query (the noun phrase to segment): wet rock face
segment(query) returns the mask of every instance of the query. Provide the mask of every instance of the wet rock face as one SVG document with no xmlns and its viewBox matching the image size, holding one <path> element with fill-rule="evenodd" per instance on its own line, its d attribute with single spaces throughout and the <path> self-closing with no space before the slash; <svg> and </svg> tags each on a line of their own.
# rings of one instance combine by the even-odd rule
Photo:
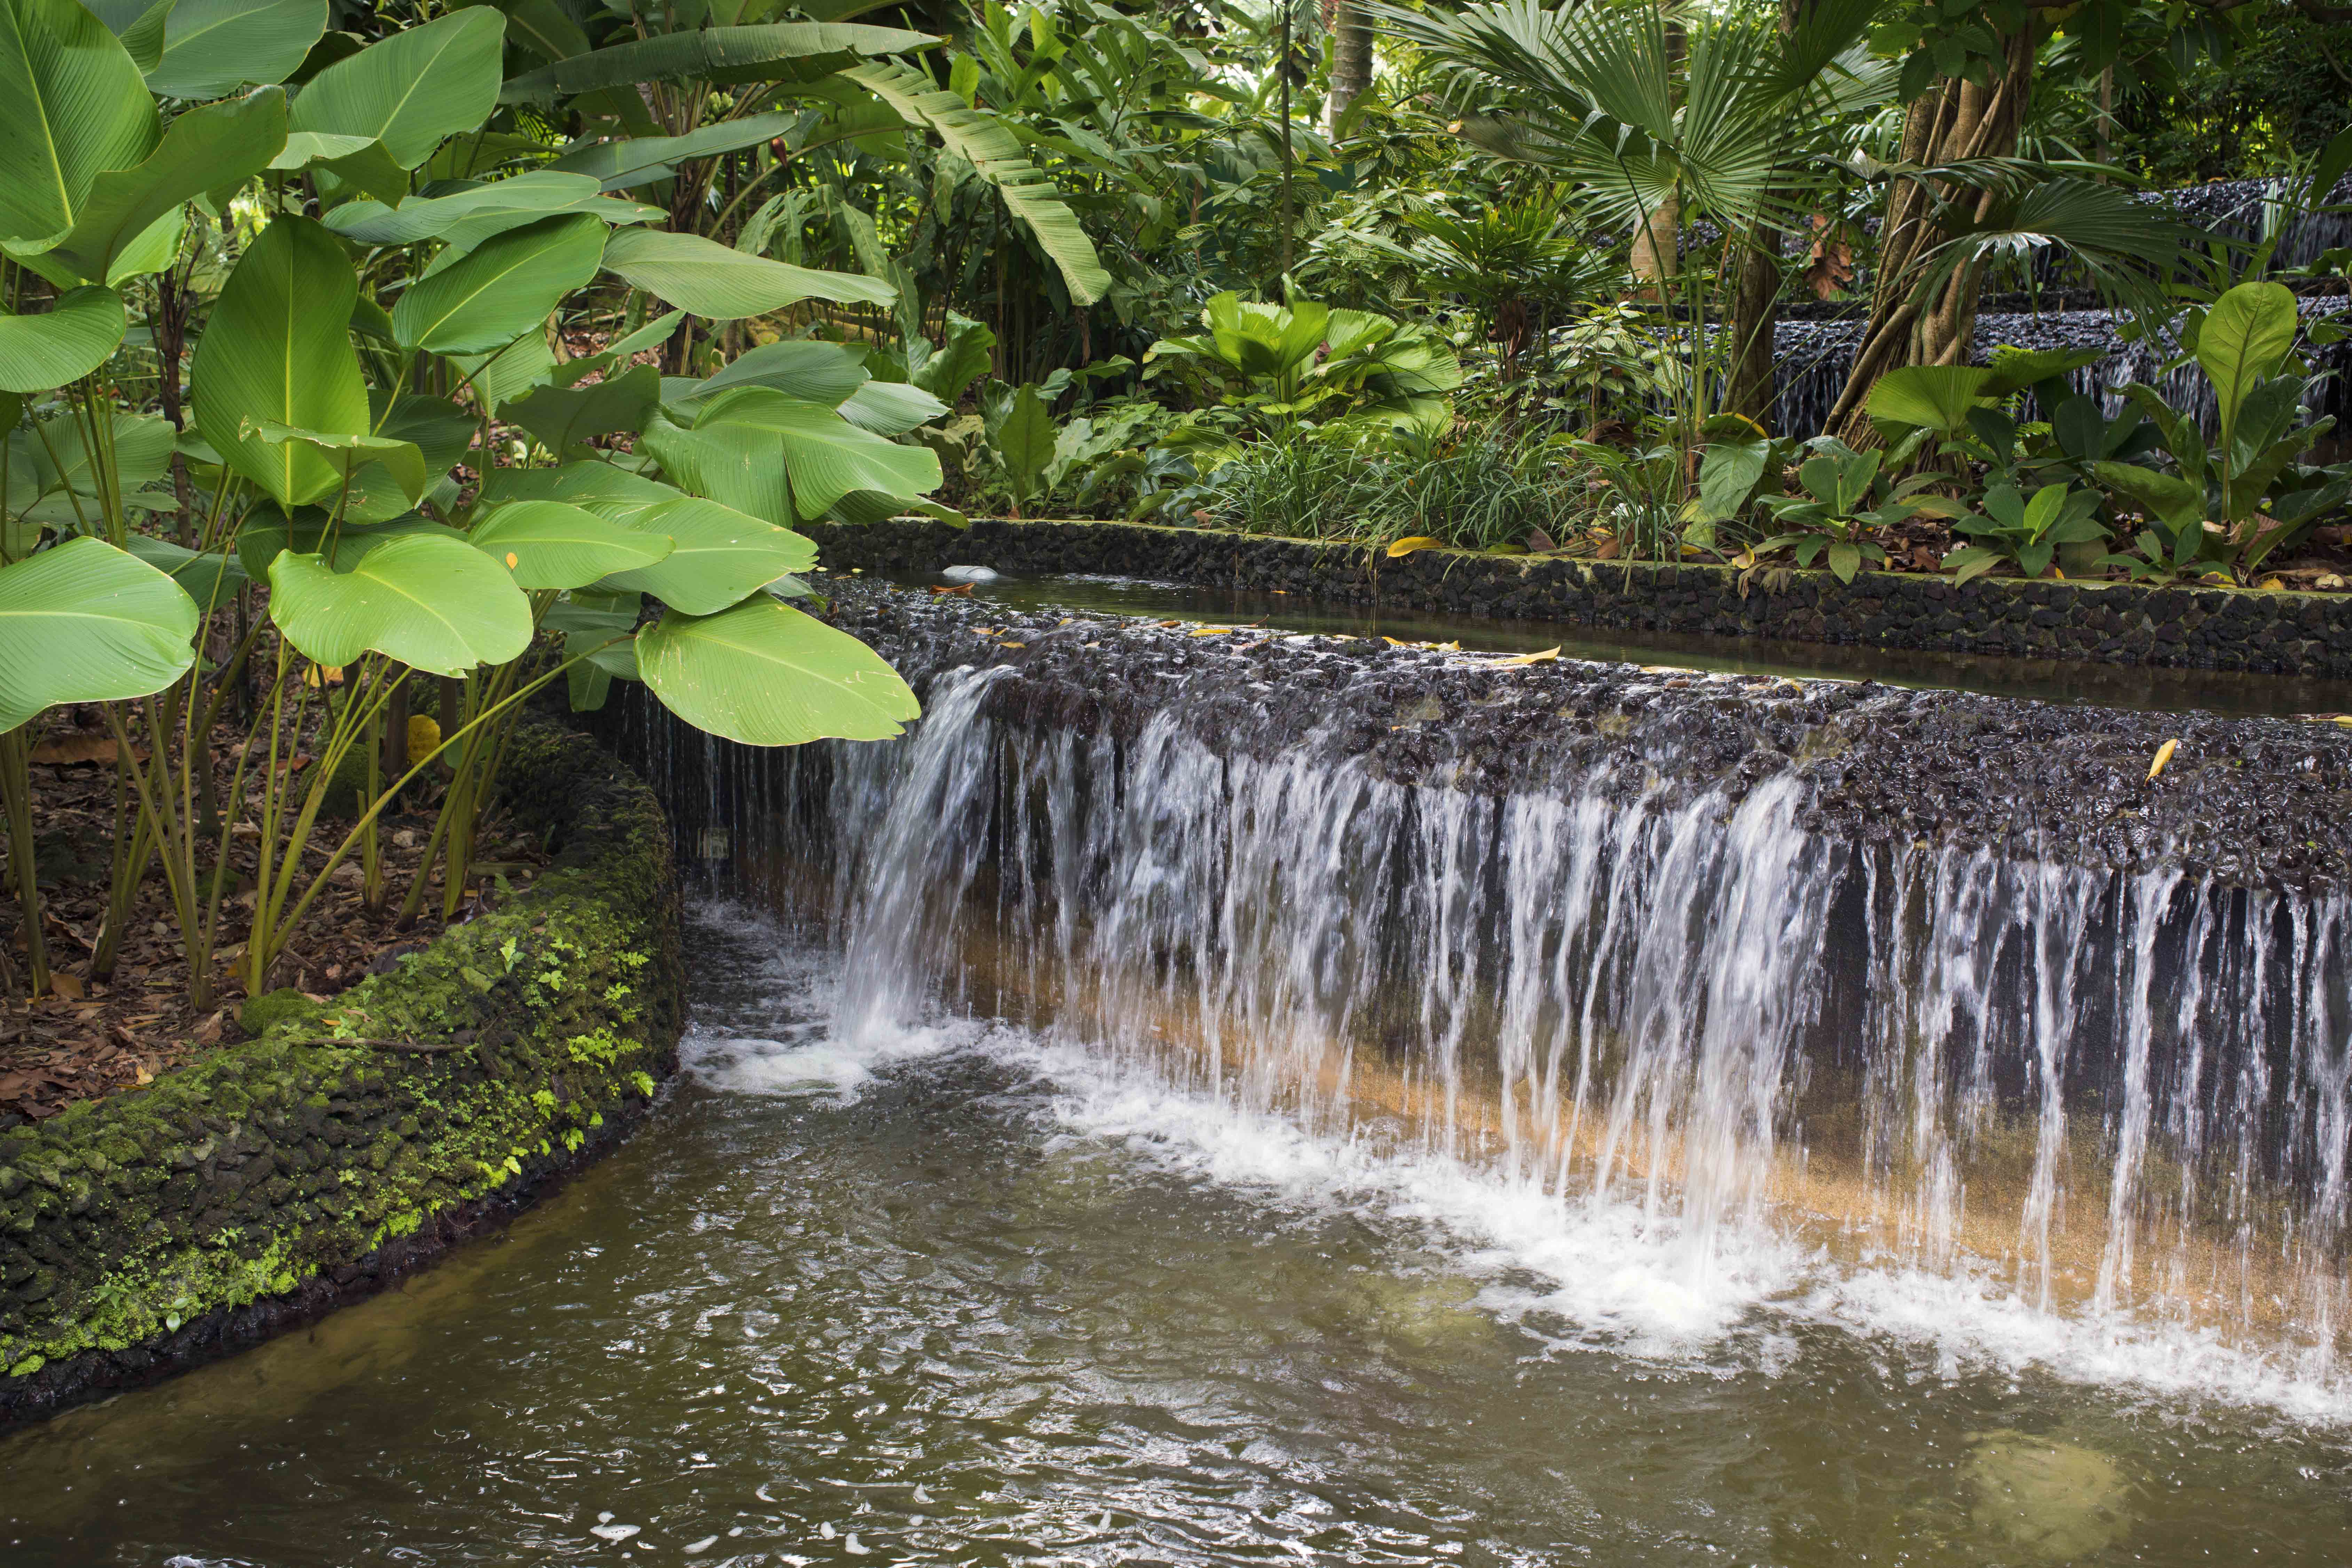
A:
<svg viewBox="0 0 2352 1568">
<path fill-rule="evenodd" d="M 1794 774 L 1807 793 L 1800 818 L 1810 830 L 1852 842 L 1920 840 L 2126 872 L 2165 866 L 2242 887 L 2352 888 L 2352 731 L 2312 721 L 2137 713 L 1966 694 L 1565 661 L 1531 665 L 1360 639 L 1265 635 L 1244 628 L 1213 637 L 1114 616 L 1038 616 L 870 584 L 850 584 L 835 603 L 837 623 L 882 650 L 920 691 L 958 667 L 1011 667 L 985 697 L 988 716 L 1030 729 L 1106 731 L 1127 742 L 1162 720 L 1223 754 L 1269 758 L 1305 752 L 1339 764 L 1354 759 L 1397 784 L 1444 783 L 1481 795 L 1558 792 L 1601 773 L 1604 789 L 1629 801 L 1651 790 L 1666 805 L 1716 794 L 1735 804 L 1764 779 Z M 2179 742 L 2160 777 L 2147 774 L 2166 742 Z"/>
</svg>

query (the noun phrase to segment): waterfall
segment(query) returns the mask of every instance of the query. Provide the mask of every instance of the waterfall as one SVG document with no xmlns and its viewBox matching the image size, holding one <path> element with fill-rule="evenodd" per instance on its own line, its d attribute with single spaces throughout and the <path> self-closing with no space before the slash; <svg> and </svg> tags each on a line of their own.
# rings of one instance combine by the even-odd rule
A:
<svg viewBox="0 0 2352 1568">
<path fill-rule="evenodd" d="M 1020 647 L 1067 660 L 1059 681 L 1025 664 L 964 665 L 975 608 L 920 604 L 883 644 L 925 690 L 926 716 L 901 742 L 755 752 L 681 731 L 647 703 L 629 709 L 621 737 L 677 809 L 681 843 L 706 848 L 706 885 L 824 927 L 845 952 L 838 1031 L 881 1035 L 944 1012 L 1005 1019 L 1316 1134 L 1473 1166 L 1523 1194 L 1581 1210 L 1629 1213 L 1698 1280 L 1769 1234 L 1868 1267 L 1990 1280 L 2024 1308 L 2071 1321 L 2191 1329 L 2326 1378 L 2346 1317 L 2347 1153 L 2352 1141 L 2352 907 L 2333 874 L 2293 884 L 2241 850 L 2293 830 L 2240 818 L 2209 847 L 2174 850 L 2145 808 L 2109 811 L 2138 858 L 2119 863 L 2022 776 L 1985 795 L 1989 810 L 2046 824 L 2022 838 L 1954 832 L 1950 802 L 1894 802 L 1882 769 L 1935 742 L 1885 703 L 1945 714 L 1949 733 L 2065 723 L 2095 739 L 2133 716 L 1941 694 L 1886 694 L 1846 731 L 1832 722 L 1741 758 L 1707 732 L 1741 679 L 1636 676 L 1619 667 L 1565 667 L 1505 731 L 1537 741 L 1563 692 L 1608 681 L 1656 726 L 1602 745 L 1481 772 L 1426 742 L 1509 692 L 1466 685 L 1367 721 L 1379 662 L 1295 638 L 1283 671 L 1245 681 L 1246 661 L 1152 627 L 1024 628 Z M 2274 799 L 2337 787 L 2335 731 L 2285 721 L 2217 721 L 2202 749 L 2248 760 L 2212 776 Z M 2188 803 L 2183 831 L 2212 837 L 2224 799 Z M 1328 700 L 1289 708 L 1274 694 L 1320 682 Z M 1818 704 L 1822 690 L 1759 680 L 1753 689 Z M 1832 774 L 1867 816 L 1829 809 Z M 1886 735 L 1887 753 L 1863 755 L 1844 735 Z"/>
</svg>

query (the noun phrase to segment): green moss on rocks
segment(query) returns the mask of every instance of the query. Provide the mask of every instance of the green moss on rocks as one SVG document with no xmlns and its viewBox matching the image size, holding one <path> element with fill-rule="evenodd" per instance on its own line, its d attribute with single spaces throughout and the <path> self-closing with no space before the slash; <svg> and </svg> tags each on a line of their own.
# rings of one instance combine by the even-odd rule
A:
<svg viewBox="0 0 2352 1568">
<path fill-rule="evenodd" d="M 313 1002 L 298 988 L 285 987 L 246 1000 L 239 1011 L 239 1025 L 247 1037 L 258 1037 L 273 1027 L 315 1018 L 324 1010 L 321 1005 Z"/>
<path fill-rule="evenodd" d="M 540 885 L 480 920 L 454 929 L 322 1007 L 283 991 L 252 1000 L 242 1016 L 258 1036 L 135 1092 L 78 1106 L 46 1122 L 0 1134 L 0 1424 L 229 1348 L 395 1275 L 613 1138 L 671 1068 L 682 1013 L 677 892 L 667 826 L 648 789 L 583 736 L 534 728 L 518 738 L 508 770 L 510 808 L 556 852 Z"/>
</svg>

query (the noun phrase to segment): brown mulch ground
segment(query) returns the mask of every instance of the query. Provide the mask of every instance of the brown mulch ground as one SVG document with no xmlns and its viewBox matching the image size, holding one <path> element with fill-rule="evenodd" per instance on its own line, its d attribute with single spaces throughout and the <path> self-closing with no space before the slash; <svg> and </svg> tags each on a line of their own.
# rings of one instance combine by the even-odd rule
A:
<svg viewBox="0 0 2352 1568">
<path fill-rule="evenodd" d="M 192 1005 L 187 965 L 161 868 L 151 865 L 110 975 L 92 973 L 107 909 L 115 817 L 114 742 L 89 710 L 48 714 L 31 770 L 44 931 L 57 993 L 28 1004 L 24 996 L 26 944 L 4 837 L 0 835 L 0 947 L 14 982 L 0 1003 L 0 1130 L 54 1115 L 69 1105 L 135 1086 L 243 1036 L 236 1020 L 245 992 L 241 959 L 253 898 L 257 832 L 247 826 L 231 839 L 232 890 L 225 902 L 214 999 L 207 1008 Z M 395 919 L 433 828 L 440 784 L 428 773 L 381 823 L 387 896 L 381 910 L 366 908 L 357 849 L 335 872 L 281 958 L 271 979 L 323 1000 L 439 931 L 442 878 L 436 869 L 419 920 L 404 931 Z M 477 869 L 522 886 L 544 862 L 533 839 L 509 835 L 494 821 L 483 825 Z M 349 821 L 320 822 L 295 894 L 349 829 Z M 225 795 L 241 736 L 224 734 L 213 748 L 216 776 Z"/>
</svg>

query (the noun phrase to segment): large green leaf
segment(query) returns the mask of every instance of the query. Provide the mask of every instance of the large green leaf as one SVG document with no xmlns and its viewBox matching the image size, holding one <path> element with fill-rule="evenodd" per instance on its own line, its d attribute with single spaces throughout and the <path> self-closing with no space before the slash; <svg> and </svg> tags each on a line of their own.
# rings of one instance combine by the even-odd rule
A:
<svg viewBox="0 0 2352 1568">
<path fill-rule="evenodd" d="M 1016 136 L 1003 122 L 974 108 L 955 92 L 940 88 L 921 70 L 897 61 L 873 61 L 848 67 L 839 74 L 878 97 L 909 125 L 932 131 L 948 149 L 969 163 L 983 180 L 995 187 L 1008 208 L 1026 227 L 1060 270 L 1073 300 L 1083 306 L 1102 299 L 1111 281 L 1076 214 L 1069 208 L 1051 177 L 1031 162 Z"/>
<path fill-rule="evenodd" d="M 541 385 L 507 405 L 503 417 L 529 433 L 550 450 L 562 458 L 597 436 L 621 431 L 639 431 L 660 398 L 660 377 L 656 366 L 636 365 L 616 374 L 608 370 L 602 381 L 583 385 Z"/>
<path fill-rule="evenodd" d="M 523 500 L 498 507 L 475 524 L 469 536 L 474 545 L 507 565 L 520 586 L 530 590 L 574 589 L 587 586 L 614 573 L 651 566 L 673 553 L 675 542 L 665 535 L 643 531 L 608 520 L 578 506 L 552 500 Z"/>
<path fill-rule="evenodd" d="M 533 170 L 443 196 L 405 200 L 395 208 L 373 201 L 355 201 L 337 207 L 322 221 L 352 243 L 366 246 L 402 246 L 426 239 L 440 239 L 452 250 L 462 254 L 498 234 L 560 214 L 588 213 L 613 226 L 660 220 L 662 209 L 602 195 L 598 184 L 586 176 L 551 170 Z"/>
<path fill-rule="evenodd" d="M 160 131 L 156 110 L 136 67 L 121 40 L 76 0 L 0 0 L 0 239 L 40 250 L 71 229 L 100 173 L 139 163 L 153 147 Z"/>
<path fill-rule="evenodd" d="M 568 462 L 555 468 L 496 469 L 491 474 L 484 505 L 523 500 L 554 500 L 586 507 L 614 521 L 643 528 L 643 516 L 653 509 L 686 498 L 678 489 L 618 468 L 610 462 L 592 459 Z"/>
<path fill-rule="evenodd" d="M 436 477 L 465 458 L 479 428 L 475 416 L 448 400 L 428 395 L 404 393 L 388 402 L 383 393 L 372 390 L 369 396 L 374 435 L 415 443 L 421 451 L 425 468 Z"/>
<path fill-rule="evenodd" d="M 199 552 L 152 535 L 134 532 L 127 535 L 127 552 L 173 579 L 198 606 L 208 608 L 222 605 L 238 589 L 252 582 L 235 552 L 226 550 L 211 552 Z"/>
<path fill-rule="evenodd" d="M 698 617 L 673 609 L 637 636 L 636 657 L 644 681 L 666 707 L 700 730 L 750 745 L 789 745 L 826 738 L 873 740 L 899 735 L 904 722 L 919 716 L 919 705 L 905 683 L 877 654 L 845 634 L 763 595 L 719 614 Z"/>
<path fill-rule="evenodd" d="M 676 402 L 692 402 L 709 398 L 739 386 L 760 385 L 810 402 L 835 407 L 869 380 L 862 349 L 838 343 L 804 340 L 787 340 L 756 347 L 738 356 Z"/>
<path fill-rule="evenodd" d="M 447 353 L 483 353 L 501 348 L 528 330 L 541 323 L 564 297 L 593 278 L 604 252 L 606 229 L 595 217 L 578 214 L 555 216 L 492 237 L 453 264 L 415 280 L 403 294 L 391 313 L 395 338 L 402 346 Z"/>
<path fill-rule="evenodd" d="M 632 228 L 614 235 L 604 249 L 604 268 L 675 306 L 712 320 L 730 320 L 769 313 L 808 298 L 889 305 L 896 294 L 891 286 L 872 279 L 801 268 L 752 256 L 695 235 Z"/>
<path fill-rule="evenodd" d="M 852 425 L 833 409 L 757 386 L 726 393 L 708 405 L 690 430 L 656 419 L 645 433 L 642 444 L 683 487 L 778 523 L 822 517 L 845 494 L 866 489 L 901 498 L 923 495 L 938 487 L 942 478 L 937 456 L 927 448 L 903 446 Z"/>
<path fill-rule="evenodd" d="M 167 685 L 191 667 L 199 613 L 184 591 L 164 574 L 100 540 L 79 537 L 0 570 L 0 732 L 16 728 L 57 703 L 122 700 L 147 695 Z"/>
<path fill-rule="evenodd" d="M 82 279 L 107 281 L 118 258 L 153 225 L 209 188 L 242 181 L 268 167 L 286 144 L 288 107 L 283 90 L 269 86 L 241 99 L 199 107 L 174 118 L 153 153 L 134 167 L 100 174 L 69 233 L 46 254 L 46 258 Z"/>
<path fill-rule="evenodd" d="M 1026 503 L 1044 488 L 1045 471 L 1053 460 L 1056 434 L 1045 400 L 1034 384 L 1024 384 L 989 412 L 993 416 L 985 422 L 988 437 L 1004 468 L 1016 502 Z"/>
<path fill-rule="evenodd" d="M 381 466 L 397 486 L 405 503 L 413 507 L 431 482 L 421 449 L 409 440 L 371 434 L 325 433 L 287 426 L 276 420 L 248 423 L 243 429 L 272 446 L 298 445 L 316 453 L 337 471 L 339 485 L 354 479 L 372 466 Z"/>
<path fill-rule="evenodd" d="M 589 509 L 673 542 L 673 553 L 656 564 L 614 574 L 604 586 L 651 594 L 667 605 L 691 614 L 713 614 L 782 576 L 807 570 L 817 560 L 814 543 L 806 537 L 700 497 L 681 497 L 641 509 L 629 502 L 583 501 Z"/>
<path fill-rule="evenodd" d="M 2255 385 L 2274 374 L 2292 350 L 2299 323 L 2294 293 L 2276 282 L 2247 282 L 2225 291 L 2209 310 L 2199 331 L 2196 356 L 2215 387 L 2223 431 L 2233 429 L 2239 409 Z"/>
<path fill-rule="evenodd" d="M 324 69 L 304 88 L 293 107 L 292 131 L 366 136 L 377 140 L 401 169 L 414 169 L 425 161 L 445 136 L 479 127 L 497 105 L 505 17 L 493 7 L 479 5 L 457 10 L 422 26 L 397 31 Z"/>
<path fill-rule="evenodd" d="M 542 333 L 528 332 L 492 356 L 453 356 L 453 361 L 468 375 L 474 392 L 494 414 L 543 381 L 556 369 L 552 352 Z"/>
<path fill-rule="evenodd" d="M 325 508 L 308 506 L 296 509 L 291 518 L 266 504 L 256 509 L 236 531 L 235 546 L 240 567 L 255 581 L 266 581 L 270 565 L 283 551 L 322 556 L 334 571 L 348 571 L 371 549 L 391 538 L 427 535 L 464 542 L 467 537 L 461 531 L 433 521 L 414 511 L 382 521 L 358 524 L 346 517 L 340 521 Z"/>
<path fill-rule="evenodd" d="M 115 34 L 141 72 L 152 71 L 160 58 L 163 43 L 164 28 L 174 0 L 85 0 L 88 8 Z"/>
<path fill-rule="evenodd" d="M 915 52 L 944 41 L 935 35 L 875 26 L 786 22 L 665 32 L 560 60 L 505 82 L 500 100 L 507 102 L 546 101 L 609 88 L 634 89 L 640 82 L 693 78 L 742 79 L 788 75 L 794 62 Z"/>
<path fill-rule="evenodd" d="M 297 69 L 326 30 L 328 0 L 177 0 L 169 16 L 161 61 L 146 74 L 149 89 L 163 96 L 193 100 L 218 97 L 247 83 L 268 84 L 281 82 Z"/>
<path fill-rule="evenodd" d="M 71 383 L 105 363 L 122 341 L 128 325 L 121 299 L 113 289 L 97 284 L 72 289 L 58 300 L 49 310 L 35 315 L 0 316 L 0 391 L 14 393 L 43 392 Z"/>
<path fill-rule="evenodd" d="M 341 245 L 312 220 L 285 215 L 273 220 L 247 249 L 226 283 L 191 366 L 191 400 L 199 426 L 223 459 L 285 507 L 310 502 L 342 487 L 342 473 L 320 453 L 300 444 L 269 443 L 244 430 L 268 422 L 332 435 L 362 435 L 372 427 L 368 399 L 347 326 L 357 294 L 356 276 Z"/>
<path fill-rule="evenodd" d="M 757 146 L 794 131 L 803 117 L 797 112 L 777 112 L 715 121 L 682 136 L 626 139 L 578 145 L 566 150 L 551 167 L 597 179 L 605 191 L 622 190 L 669 177 L 680 163 Z"/>
<path fill-rule="evenodd" d="M 854 425 L 880 436 L 892 437 L 908 433 L 950 412 L 947 405 L 920 387 L 906 383 L 867 382 L 837 405 L 838 412 Z"/>
<path fill-rule="evenodd" d="M 1975 405 L 1992 372 L 1980 367 L 1956 365 L 1914 365 L 1888 372 L 1873 385 L 1865 404 L 1872 419 L 1904 426 L 1927 428 L 1948 436 L 1967 430 L 1967 411 Z"/>
<path fill-rule="evenodd" d="M 269 567 L 270 613 L 276 625 L 293 646 L 320 665 L 342 666 L 373 650 L 431 673 L 456 677 L 480 664 L 502 664 L 520 655 L 531 638 L 532 620 L 529 599 L 501 563 L 460 540 L 427 535 L 390 538 L 366 552 L 348 572 L 333 571 L 320 556 L 288 551 L 278 555 Z"/>
</svg>

